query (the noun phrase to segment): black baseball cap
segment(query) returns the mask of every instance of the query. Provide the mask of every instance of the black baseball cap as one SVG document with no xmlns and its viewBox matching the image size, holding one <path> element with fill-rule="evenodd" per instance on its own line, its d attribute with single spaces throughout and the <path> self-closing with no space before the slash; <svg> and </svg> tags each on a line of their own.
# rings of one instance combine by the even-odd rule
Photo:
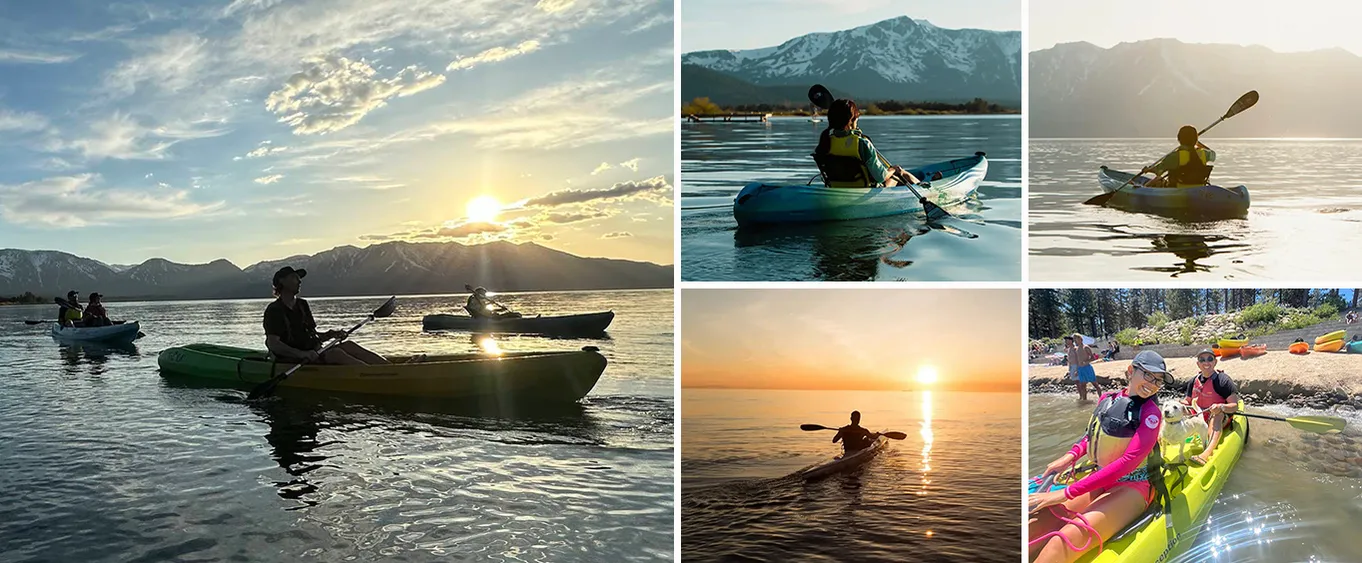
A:
<svg viewBox="0 0 1362 563">
<path fill-rule="evenodd" d="M 1174 384 L 1176 381 L 1166 366 L 1164 359 L 1158 353 L 1151 350 L 1145 350 L 1138 353 L 1132 361 L 1133 366 L 1144 370 L 1150 373 L 1163 374 L 1163 380 L 1166 385 Z"/>
<path fill-rule="evenodd" d="M 92 299 L 97 298 L 102 298 L 102 294 L 97 292 L 92 292 L 88 297 Z"/>
<path fill-rule="evenodd" d="M 74 297 L 78 295 L 77 291 L 71 290 L 73 291 L 68 291 L 68 293 L 66 294 L 68 298 Z"/>
<path fill-rule="evenodd" d="M 272 282 L 275 287 L 279 286 L 280 280 L 290 274 L 296 274 L 300 279 L 305 277 L 308 272 L 304 269 L 296 269 L 290 266 L 284 266 L 274 273 Z"/>
</svg>

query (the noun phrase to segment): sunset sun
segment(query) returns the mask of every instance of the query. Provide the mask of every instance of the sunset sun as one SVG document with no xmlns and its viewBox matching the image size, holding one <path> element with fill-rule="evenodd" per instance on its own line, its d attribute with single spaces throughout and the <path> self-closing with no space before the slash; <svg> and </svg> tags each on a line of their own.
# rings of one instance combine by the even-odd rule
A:
<svg viewBox="0 0 1362 563">
<path fill-rule="evenodd" d="M 937 382 L 938 376 L 936 368 L 929 365 L 924 365 L 919 368 L 916 376 L 916 380 L 919 384 L 926 385 L 931 385 Z"/>
<path fill-rule="evenodd" d="M 466 213 L 470 222 L 493 222 L 502 209 L 501 205 L 496 198 L 488 195 L 481 195 L 469 201 L 466 207 Z"/>
</svg>

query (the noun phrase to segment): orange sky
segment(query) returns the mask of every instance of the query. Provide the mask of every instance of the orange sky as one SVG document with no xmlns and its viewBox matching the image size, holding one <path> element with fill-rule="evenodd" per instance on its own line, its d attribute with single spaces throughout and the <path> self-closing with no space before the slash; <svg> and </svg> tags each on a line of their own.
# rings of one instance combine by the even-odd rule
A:
<svg viewBox="0 0 1362 563">
<path fill-rule="evenodd" d="M 842 389 L 897 390 L 922 388 L 915 380 L 922 365 L 935 367 L 940 380 L 930 388 L 957 391 L 1021 391 L 1021 351 L 1023 335 L 1020 290 L 831 288 L 827 289 L 687 289 L 682 291 L 682 386 L 769 389 Z"/>
</svg>

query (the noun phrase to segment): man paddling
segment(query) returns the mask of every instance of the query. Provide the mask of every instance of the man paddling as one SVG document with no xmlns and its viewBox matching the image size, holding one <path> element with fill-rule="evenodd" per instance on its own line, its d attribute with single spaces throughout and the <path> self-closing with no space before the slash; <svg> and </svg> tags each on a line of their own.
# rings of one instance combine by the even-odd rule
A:
<svg viewBox="0 0 1362 563">
<path fill-rule="evenodd" d="M 1186 384 L 1184 402 L 1191 407 L 1203 411 L 1202 415 L 1209 425 L 1209 434 L 1204 452 L 1189 460 L 1204 465 L 1210 457 L 1232 418 L 1227 414 L 1237 412 L 1240 399 L 1236 385 L 1225 372 L 1217 369 L 1218 360 L 1211 350 L 1205 348 L 1195 356 L 1200 373 Z"/>
<path fill-rule="evenodd" d="M 487 289 L 478 286 L 470 295 L 466 303 L 465 308 L 471 315 L 477 318 L 490 318 L 494 319 L 511 318 L 522 318 L 522 314 L 515 312 L 491 299 L 487 294 Z"/>
<path fill-rule="evenodd" d="M 344 365 L 371 365 L 392 363 L 381 356 L 349 341 L 342 342 L 323 353 L 318 353 L 324 341 L 348 336 L 345 330 L 332 330 L 318 334 L 315 321 L 307 301 L 297 296 L 301 287 L 301 279 L 307 275 L 306 270 L 284 266 L 273 275 L 274 295 L 278 298 L 267 306 L 263 318 L 267 349 L 281 363 L 307 360 L 313 363 Z"/>
<path fill-rule="evenodd" d="M 854 101 L 847 99 L 839 99 L 832 102 L 828 112 L 829 127 L 822 133 L 814 154 L 854 158 L 860 161 L 862 175 L 859 181 L 848 178 L 827 178 L 830 187 L 868 187 L 867 182 L 888 187 L 904 183 L 915 184 L 921 183 L 918 179 L 900 167 L 891 165 L 875 148 L 868 137 L 864 136 L 858 128 L 859 110 Z"/>
<path fill-rule="evenodd" d="M 102 294 L 95 292 L 89 295 L 89 303 L 84 309 L 81 319 L 81 325 L 85 327 L 97 327 L 110 326 L 114 323 L 108 318 L 106 309 L 102 303 Z"/>
<path fill-rule="evenodd" d="M 1188 125 L 1179 129 L 1177 136 L 1180 146 L 1153 166 L 1141 170 L 1140 175 L 1150 172 L 1156 172 L 1156 178 L 1145 185 L 1152 187 L 1186 187 L 1203 186 L 1209 184 L 1209 179 L 1216 156 L 1215 152 L 1200 142 L 1198 138 L 1198 132 L 1195 127 Z M 1167 175 L 1162 180 L 1158 177 Z"/>
<path fill-rule="evenodd" d="M 837 434 L 831 439 L 835 443 L 842 440 L 844 451 L 848 453 L 858 451 L 872 445 L 881 434 L 873 433 L 863 428 L 859 424 L 861 417 L 860 411 L 852 411 L 850 416 L 851 424 L 838 429 Z"/>
<path fill-rule="evenodd" d="M 82 318 L 82 308 L 79 303 L 79 293 L 73 290 L 67 293 L 66 299 L 66 303 L 59 303 L 58 323 L 65 327 L 79 326 Z"/>
</svg>

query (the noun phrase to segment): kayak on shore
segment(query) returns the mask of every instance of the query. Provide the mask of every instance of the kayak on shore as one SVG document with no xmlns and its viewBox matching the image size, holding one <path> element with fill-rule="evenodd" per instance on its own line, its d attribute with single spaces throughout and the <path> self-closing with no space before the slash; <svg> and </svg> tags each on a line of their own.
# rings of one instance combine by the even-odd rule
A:
<svg viewBox="0 0 1362 563">
<path fill-rule="evenodd" d="M 1229 188 L 1213 185 L 1185 187 L 1145 187 L 1148 178 L 1142 176 L 1130 181 L 1135 175 L 1101 166 L 1098 173 L 1099 183 L 1105 193 L 1114 193 L 1108 202 L 1110 206 L 1130 211 L 1166 216 L 1177 219 L 1208 220 L 1246 217 L 1250 204 L 1249 190 L 1245 185 Z"/>
<path fill-rule="evenodd" d="M 524 334 L 538 334 L 562 336 L 589 336 L 603 334 L 614 319 L 614 312 L 602 312 L 570 315 L 509 318 L 477 318 L 466 315 L 436 314 L 428 315 L 422 318 L 423 330 L 460 330 L 483 333 Z"/>
<path fill-rule="evenodd" d="M 908 186 L 849 188 L 837 188 L 811 184 L 780 185 L 754 182 L 743 187 L 734 199 L 733 214 L 739 225 L 828 221 L 863 219 L 921 212 L 924 206 Z M 974 156 L 937 163 L 909 170 L 914 176 L 930 183 L 930 187 L 913 187 L 928 201 L 941 207 L 958 204 L 975 192 L 987 173 L 988 163 L 984 152 L 976 152 Z"/>
<path fill-rule="evenodd" d="M 865 464 L 875 457 L 888 444 L 888 437 L 881 435 L 869 446 L 857 451 L 838 455 L 829 460 L 802 470 L 798 475 L 805 480 L 817 479 L 855 468 Z"/>
<path fill-rule="evenodd" d="M 124 323 L 100 327 L 66 327 L 53 323 L 50 333 L 57 340 L 70 341 L 112 343 L 129 343 L 140 337 L 138 320 Z"/>
<path fill-rule="evenodd" d="M 278 387 L 300 390 L 440 399 L 467 399 L 490 398 L 506 402 L 574 402 L 587 395 L 605 370 L 607 362 L 594 346 L 577 351 L 504 353 L 500 355 L 476 354 L 430 356 L 414 363 L 404 363 L 408 357 L 390 357 L 394 364 L 351 366 L 306 364 L 280 383 Z M 157 358 L 163 376 L 212 380 L 225 386 L 250 388 L 290 369 L 294 363 L 273 363 L 265 351 L 208 344 L 193 344 L 166 349 Z"/>
</svg>

